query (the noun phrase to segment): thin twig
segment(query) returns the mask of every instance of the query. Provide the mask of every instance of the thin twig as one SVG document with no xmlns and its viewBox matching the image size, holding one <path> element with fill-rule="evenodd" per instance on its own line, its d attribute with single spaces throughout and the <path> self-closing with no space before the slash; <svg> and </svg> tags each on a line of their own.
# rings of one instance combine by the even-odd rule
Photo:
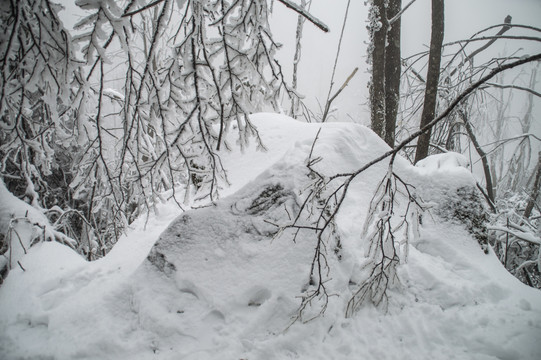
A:
<svg viewBox="0 0 541 360">
<path fill-rule="evenodd" d="M 326 25 L 320 20 L 315 17 L 309 13 L 304 9 L 298 5 L 288 0 L 277 0 L 286 6 L 299 14 L 303 16 L 312 23 L 323 31 L 325 32 L 329 32 L 330 30 L 328 26 Z"/>
</svg>

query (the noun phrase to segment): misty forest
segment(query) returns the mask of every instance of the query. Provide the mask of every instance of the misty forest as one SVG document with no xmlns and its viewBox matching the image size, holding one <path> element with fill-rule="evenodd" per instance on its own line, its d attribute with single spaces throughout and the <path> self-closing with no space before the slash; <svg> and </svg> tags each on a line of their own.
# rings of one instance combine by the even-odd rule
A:
<svg viewBox="0 0 541 360">
<path fill-rule="evenodd" d="M 1 0 L 0 11 L 0 359 L 541 359 L 541 86 L 541 1 L 527 0 Z"/>
</svg>

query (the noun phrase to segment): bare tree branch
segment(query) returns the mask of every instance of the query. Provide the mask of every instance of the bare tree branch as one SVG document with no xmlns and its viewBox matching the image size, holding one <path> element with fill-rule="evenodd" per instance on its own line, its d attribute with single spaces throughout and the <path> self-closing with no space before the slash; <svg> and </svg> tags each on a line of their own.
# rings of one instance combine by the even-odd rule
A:
<svg viewBox="0 0 541 360">
<path fill-rule="evenodd" d="M 516 85 L 507 85 L 494 83 L 486 82 L 487 85 L 503 89 L 507 89 L 507 88 L 519 90 L 528 92 L 533 95 L 541 98 L 541 93 L 538 92 L 533 89 Z"/>
<path fill-rule="evenodd" d="M 401 11 L 392 18 L 389 21 L 389 25 L 391 25 L 397 21 L 403 14 L 416 0 L 411 0 Z"/>
<path fill-rule="evenodd" d="M 309 13 L 304 9 L 298 5 L 288 0 L 277 0 L 286 6 L 299 14 L 303 16 L 312 23 L 323 31 L 325 32 L 329 32 L 330 30 L 328 26 L 326 25 L 320 20 L 315 17 Z"/>
<path fill-rule="evenodd" d="M 146 5 L 139 9 L 129 12 L 124 13 L 122 16 L 123 17 L 129 17 L 141 12 L 142 12 L 163 2 L 164 0 L 157 0 L 153 2 Z"/>
<path fill-rule="evenodd" d="M 370 167 L 376 164 L 390 156 L 394 155 L 412 141 L 445 118 L 456 108 L 456 106 L 478 88 L 496 75 L 502 72 L 530 62 L 539 61 L 541 60 L 541 53 L 535 55 L 529 56 L 517 61 L 511 63 L 505 64 L 493 69 L 490 73 L 480 79 L 471 85 L 452 101 L 448 107 L 438 116 L 422 128 L 416 131 L 392 149 L 371 161 L 353 173 L 343 173 L 332 176 L 332 179 L 342 177 L 355 177 Z"/>
</svg>

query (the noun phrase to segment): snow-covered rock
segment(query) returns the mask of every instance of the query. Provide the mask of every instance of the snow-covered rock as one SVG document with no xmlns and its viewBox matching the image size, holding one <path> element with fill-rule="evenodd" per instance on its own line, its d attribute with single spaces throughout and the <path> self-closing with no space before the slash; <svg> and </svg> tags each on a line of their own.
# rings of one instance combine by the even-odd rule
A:
<svg viewBox="0 0 541 360">
<path fill-rule="evenodd" d="M 486 255 L 462 224 L 441 220 L 437 214 L 424 213 L 420 237 L 410 244 L 408 262 L 398 267 L 400 282 L 390 290 L 387 311 L 365 304 L 352 318 L 344 318 L 345 309 L 355 287 L 351 282 L 364 259 L 365 245 L 360 234 L 372 194 L 387 171 L 385 160 L 354 179 L 337 219 L 342 249 L 337 257 L 332 239 L 326 243 L 326 257 L 330 270 L 326 285 L 330 295 L 325 314 L 306 323 L 292 321 L 307 290 L 316 239 L 311 231 L 302 231 L 296 236 L 292 229 L 277 234 L 278 226 L 287 224 L 302 204 L 311 182 L 306 165 L 307 155 L 322 159 L 314 166 L 324 177 L 355 170 L 389 148 L 367 128 L 353 124 L 305 124 L 279 115 L 257 114 L 253 118 L 268 152 L 256 152 L 252 145 L 242 157 L 239 150 L 221 154 L 233 186 L 228 195 L 213 205 L 179 214 L 175 208 L 165 204 L 158 215 L 152 215 L 144 231 L 145 218 L 136 223 L 135 227 L 104 259 L 88 264 L 56 243 L 37 244 L 21 261 L 27 270 L 14 269 L 0 290 L 0 353 L 7 359 L 29 358 L 82 359 L 516 359 L 541 359 L 541 292 L 527 287 L 506 272 L 492 252 Z M 437 204 L 445 194 L 476 183 L 465 167 L 455 165 L 415 167 L 398 158 L 394 169 L 425 201 Z M 312 305 L 316 315 L 321 305 L 316 299 Z M 311 146 L 320 127 L 319 140 Z M 401 202 L 396 211 L 408 204 Z"/>
</svg>

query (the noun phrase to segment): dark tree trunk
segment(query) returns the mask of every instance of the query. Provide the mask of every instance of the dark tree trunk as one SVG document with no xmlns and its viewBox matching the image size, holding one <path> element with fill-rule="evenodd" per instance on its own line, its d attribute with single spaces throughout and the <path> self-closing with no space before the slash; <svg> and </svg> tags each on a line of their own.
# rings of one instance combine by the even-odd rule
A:
<svg viewBox="0 0 541 360">
<path fill-rule="evenodd" d="M 422 128 L 435 118 L 435 114 L 437 102 L 437 95 L 439 79 L 441 58 L 442 45 L 444 34 L 444 0 L 432 0 L 432 18 L 431 39 L 428 69 L 426 83 L 425 96 L 423 109 L 420 126 Z M 429 129 L 419 137 L 415 159 L 415 163 L 423 159 L 428 155 L 428 151 L 431 134 L 431 129 Z"/>
<path fill-rule="evenodd" d="M 390 147 L 394 147 L 395 137 L 396 121 L 399 103 L 401 66 L 401 54 L 400 50 L 401 24 L 399 17 L 391 26 L 388 30 L 387 35 L 387 46 L 385 52 L 385 141 Z M 387 19 L 391 19 L 399 13 L 401 9 L 401 0 L 390 0 L 386 11 Z"/>
<path fill-rule="evenodd" d="M 385 52 L 386 36 L 388 25 L 384 4 L 385 0 L 374 0 L 372 11 L 376 11 L 379 16 L 381 26 L 377 29 L 372 29 L 372 40 L 373 44 L 372 57 L 372 79 L 370 89 L 371 119 L 371 126 L 373 131 L 379 136 L 383 138 L 385 130 Z"/>
<path fill-rule="evenodd" d="M 463 121 L 464 126 L 473 145 L 481 160 L 485 176 L 487 196 L 489 198 L 487 199 L 493 209 L 495 202 L 494 189 L 491 172 L 489 164 L 487 155 L 482 148 L 475 135 L 472 127 L 466 114 L 462 109 L 457 112 Z"/>
</svg>

